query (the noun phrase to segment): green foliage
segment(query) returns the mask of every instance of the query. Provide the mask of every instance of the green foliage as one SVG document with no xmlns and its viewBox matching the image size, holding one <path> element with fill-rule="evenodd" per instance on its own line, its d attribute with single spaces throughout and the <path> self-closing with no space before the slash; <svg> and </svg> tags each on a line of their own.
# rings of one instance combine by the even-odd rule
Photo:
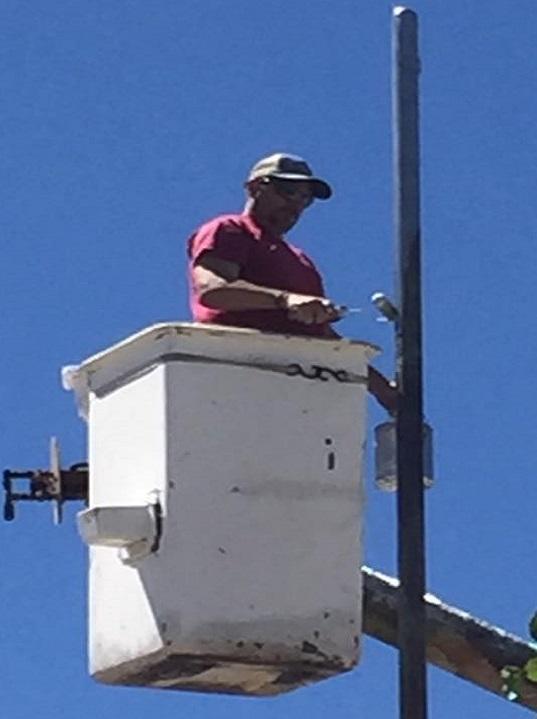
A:
<svg viewBox="0 0 537 719">
<path fill-rule="evenodd" d="M 532 682 L 537 683 L 537 657 L 534 657 L 527 662 L 524 667 L 524 672 L 527 679 Z"/>
<path fill-rule="evenodd" d="M 537 684 L 537 656 L 527 661 L 522 667 L 511 665 L 503 667 L 500 673 L 502 680 L 502 685 L 501 690 L 509 701 L 518 702 L 522 692 L 522 688 L 524 680 Z M 537 612 L 535 612 L 529 623 L 529 632 L 532 639 L 537 642 Z"/>
</svg>

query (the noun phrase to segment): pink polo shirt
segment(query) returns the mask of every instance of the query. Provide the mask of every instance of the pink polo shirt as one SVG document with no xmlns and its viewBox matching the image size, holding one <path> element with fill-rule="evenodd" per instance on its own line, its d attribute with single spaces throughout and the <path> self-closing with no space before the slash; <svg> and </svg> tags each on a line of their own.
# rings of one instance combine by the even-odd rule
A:
<svg viewBox="0 0 537 719">
<path fill-rule="evenodd" d="M 244 327 L 285 334 L 323 336 L 327 325 L 308 325 L 288 319 L 286 311 L 277 309 L 238 311 L 212 309 L 201 304 L 192 279 L 192 269 L 196 261 L 206 252 L 210 252 L 220 259 L 236 263 L 241 267 L 239 278 L 257 285 L 299 293 L 324 297 L 323 283 L 320 274 L 305 253 L 282 239 L 271 235 L 258 226 L 249 214 L 224 214 L 201 226 L 188 240 L 190 304 L 194 321 Z"/>
</svg>

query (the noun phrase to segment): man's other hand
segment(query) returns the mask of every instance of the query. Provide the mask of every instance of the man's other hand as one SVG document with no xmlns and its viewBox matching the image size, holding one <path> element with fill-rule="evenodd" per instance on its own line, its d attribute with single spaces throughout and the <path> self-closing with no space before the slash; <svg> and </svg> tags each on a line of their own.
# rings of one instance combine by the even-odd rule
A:
<svg viewBox="0 0 537 719">
<path fill-rule="evenodd" d="M 387 410 L 393 416 L 397 410 L 397 404 L 398 394 L 397 389 L 394 383 L 390 381 L 370 364 L 368 378 L 368 391 L 374 396 L 381 406 Z"/>
</svg>

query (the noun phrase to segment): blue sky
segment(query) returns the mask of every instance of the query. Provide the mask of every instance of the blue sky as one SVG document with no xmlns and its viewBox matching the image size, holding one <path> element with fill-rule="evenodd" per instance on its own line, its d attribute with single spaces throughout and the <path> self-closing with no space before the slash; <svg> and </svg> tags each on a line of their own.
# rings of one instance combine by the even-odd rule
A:
<svg viewBox="0 0 537 719">
<path fill-rule="evenodd" d="M 340 303 L 363 305 L 374 290 L 393 290 L 390 71 L 390 4 L 381 2 L 301 0 L 180 0 L 104 2 L 4 0 L 2 5 L 0 163 L 3 185 L 0 224 L 3 252 L 0 458 L 3 467 L 47 467 L 48 436 L 59 435 L 66 464 L 85 459 L 85 427 L 76 416 L 72 396 L 60 389 L 59 370 L 156 321 L 188 319 L 184 268 L 186 236 L 205 218 L 242 207 L 242 180 L 253 161 L 275 150 L 288 150 L 305 156 L 334 186 L 334 199 L 311 208 L 291 236 L 322 268 L 330 295 Z M 533 0 L 446 3 L 415 0 L 421 26 L 422 88 L 422 175 L 426 410 L 435 429 L 437 486 L 427 496 L 428 588 L 446 601 L 525 637 L 527 620 L 537 606 L 534 565 L 537 402 L 535 380 L 537 349 L 533 297 L 537 256 L 536 164 L 537 8 Z M 104 687 L 93 682 L 86 673 L 86 556 L 74 527 L 72 506 L 61 529 L 53 526 L 46 506 L 21 506 L 16 523 L 0 525 L 3 556 L 1 650 L 4 713 L 12 719 L 131 716 L 281 719 L 299 714 L 316 717 L 397 716 L 397 654 L 367 639 L 361 665 L 351 674 L 273 700 L 247 699 Z M 491 719 L 521 716 L 526 712 L 434 668 L 429 673 L 431 717 L 445 719 L 463 715 Z M 389 573 L 395 572 L 395 497 L 374 491 L 369 462 L 366 549 L 367 564 Z M 388 373 L 393 371 L 392 332 L 366 311 L 339 324 L 344 334 L 377 342 L 386 350 L 376 365 Z M 384 414 L 371 404 L 371 428 Z"/>
</svg>

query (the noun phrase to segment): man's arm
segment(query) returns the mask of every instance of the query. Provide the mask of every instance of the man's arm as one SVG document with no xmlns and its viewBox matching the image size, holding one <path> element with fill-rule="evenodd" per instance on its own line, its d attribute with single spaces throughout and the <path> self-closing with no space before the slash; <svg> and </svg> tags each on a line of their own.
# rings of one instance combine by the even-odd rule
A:
<svg viewBox="0 0 537 719">
<path fill-rule="evenodd" d="M 240 266 L 236 263 L 220 259 L 210 252 L 205 252 L 193 267 L 193 278 L 201 303 L 211 308 L 235 311 L 243 311 L 265 309 L 282 309 L 287 311 L 290 318 L 306 324 L 323 324 L 340 318 L 336 305 L 326 298 L 293 293 L 274 288 L 264 287 L 239 279 Z"/>
<path fill-rule="evenodd" d="M 381 373 L 369 364 L 368 371 L 368 390 L 375 398 L 383 408 L 393 415 L 396 411 L 397 407 L 397 390 L 395 384 L 391 382 Z M 341 336 L 329 325 L 327 325 L 324 336 L 328 339 L 341 339 Z"/>
</svg>

